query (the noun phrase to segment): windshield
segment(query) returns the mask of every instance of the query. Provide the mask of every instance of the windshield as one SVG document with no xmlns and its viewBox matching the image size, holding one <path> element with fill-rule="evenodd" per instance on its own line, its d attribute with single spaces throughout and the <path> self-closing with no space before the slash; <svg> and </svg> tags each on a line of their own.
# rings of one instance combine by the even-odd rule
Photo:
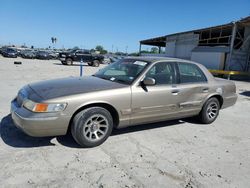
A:
<svg viewBox="0 0 250 188">
<path fill-rule="evenodd" d="M 47 55 L 48 53 L 44 51 L 39 51 L 38 53 L 41 55 Z"/>
<path fill-rule="evenodd" d="M 10 48 L 6 50 L 9 52 L 12 53 L 17 52 L 13 49 Z"/>
<path fill-rule="evenodd" d="M 131 84 L 140 74 L 147 66 L 148 64 L 148 62 L 130 59 L 123 59 L 112 64 L 97 72 L 94 76 L 111 81 L 116 82 L 127 84 Z"/>
</svg>

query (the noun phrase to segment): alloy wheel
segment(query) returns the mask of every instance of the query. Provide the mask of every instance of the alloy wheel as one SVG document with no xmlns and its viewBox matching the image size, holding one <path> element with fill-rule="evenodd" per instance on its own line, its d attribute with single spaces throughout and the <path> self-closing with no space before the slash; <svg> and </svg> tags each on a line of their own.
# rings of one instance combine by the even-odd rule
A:
<svg viewBox="0 0 250 188">
<path fill-rule="evenodd" d="M 92 116 L 88 118 L 83 127 L 83 131 L 84 137 L 88 140 L 92 142 L 95 142 L 103 138 L 106 134 L 108 130 L 108 121 L 106 117 L 100 114 L 95 114 L 97 115 L 92 115 Z"/>
<path fill-rule="evenodd" d="M 207 116 L 209 119 L 213 119 L 216 118 L 216 117 L 218 113 L 219 108 L 217 103 L 213 102 L 209 104 L 207 108 L 207 112 L 206 110 L 207 114 Z"/>
</svg>

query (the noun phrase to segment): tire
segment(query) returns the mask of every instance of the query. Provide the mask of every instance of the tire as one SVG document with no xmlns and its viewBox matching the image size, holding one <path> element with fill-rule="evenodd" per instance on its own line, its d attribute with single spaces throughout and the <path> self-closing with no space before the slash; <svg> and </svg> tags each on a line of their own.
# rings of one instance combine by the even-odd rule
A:
<svg viewBox="0 0 250 188">
<path fill-rule="evenodd" d="M 66 65 L 68 64 L 64 61 L 62 61 L 60 62 L 64 65 Z"/>
<path fill-rule="evenodd" d="M 66 61 L 67 66 L 68 65 L 72 65 L 73 64 L 73 60 L 71 58 L 67 58 Z"/>
<path fill-rule="evenodd" d="M 90 66 L 93 66 L 93 62 L 88 62 L 89 67 Z"/>
<path fill-rule="evenodd" d="M 83 147 L 95 147 L 103 143 L 110 135 L 112 131 L 113 127 L 113 119 L 109 111 L 101 107 L 92 107 L 81 111 L 74 116 L 71 127 L 71 132 L 73 137 L 77 143 Z"/>
<path fill-rule="evenodd" d="M 200 121 L 204 124 L 209 124 L 215 121 L 219 114 L 220 106 L 220 104 L 217 98 L 213 97 L 207 100 L 203 106 L 201 111 L 198 117 Z"/>
<path fill-rule="evenodd" d="M 94 60 L 93 63 L 94 68 L 95 67 L 99 67 L 100 63 L 100 61 L 98 60 Z"/>
</svg>

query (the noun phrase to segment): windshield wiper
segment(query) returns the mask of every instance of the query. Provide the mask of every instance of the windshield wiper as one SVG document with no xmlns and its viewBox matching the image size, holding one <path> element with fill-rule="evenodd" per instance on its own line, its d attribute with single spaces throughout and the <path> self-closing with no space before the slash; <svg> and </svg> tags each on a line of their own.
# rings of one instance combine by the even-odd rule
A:
<svg viewBox="0 0 250 188">
<path fill-rule="evenodd" d="M 111 82 L 110 78 L 106 77 L 96 76 L 98 75 L 92 75 L 92 76 L 102 79 L 106 80 L 110 80 Z"/>
<path fill-rule="evenodd" d="M 128 82 L 124 80 L 120 79 L 114 79 L 116 80 L 112 80 L 116 82 L 128 84 Z"/>
<path fill-rule="evenodd" d="M 93 76 L 101 79 L 108 80 L 113 82 L 117 82 L 125 84 L 128 84 L 128 82 L 124 80 L 120 79 L 117 79 L 113 77 L 104 77 L 95 75 L 91 75 Z"/>
</svg>

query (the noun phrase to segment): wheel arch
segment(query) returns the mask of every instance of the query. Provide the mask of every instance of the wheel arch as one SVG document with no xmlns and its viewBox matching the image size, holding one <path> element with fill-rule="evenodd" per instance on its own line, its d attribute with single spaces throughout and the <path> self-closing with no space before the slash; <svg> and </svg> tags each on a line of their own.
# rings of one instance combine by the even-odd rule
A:
<svg viewBox="0 0 250 188">
<path fill-rule="evenodd" d="M 111 105 L 107 103 L 103 102 L 95 102 L 97 103 L 92 103 L 84 105 L 78 108 L 73 114 L 69 122 L 68 128 L 68 132 L 69 132 L 72 124 L 73 118 L 74 118 L 76 114 L 85 109 L 92 107 L 101 107 L 109 111 L 113 119 L 113 123 L 114 123 L 113 127 L 116 128 L 119 124 L 119 115 L 117 110 Z"/>
<path fill-rule="evenodd" d="M 218 100 L 220 104 L 220 109 L 222 107 L 224 100 L 222 96 L 220 94 L 216 93 L 214 94 L 212 94 L 208 96 L 204 102 L 205 105 L 205 102 L 211 98 L 213 98 L 213 97 L 218 99 Z"/>
</svg>

